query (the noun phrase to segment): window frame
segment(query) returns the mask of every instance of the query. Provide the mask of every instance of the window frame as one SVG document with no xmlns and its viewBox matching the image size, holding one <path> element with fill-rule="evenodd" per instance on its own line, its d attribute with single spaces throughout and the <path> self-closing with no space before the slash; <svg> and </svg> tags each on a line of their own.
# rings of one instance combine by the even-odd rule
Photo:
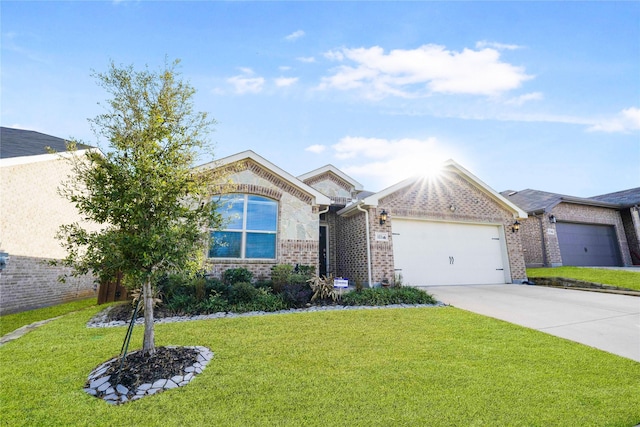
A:
<svg viewBox="0 0 640 427">
<path fill-rule="evenodd" d="M 244 261 L 265 260 L 272 261 L 277 259 L 277 242 L 279 219 L 279 201 L 262 195 L 247 193 L 227 193 L 219 196 L 219 208 L 229 202 L 223 199 L 242 199 L 242 221 L 241 228 L 227 228 L 227 224 L 223 224 L 224 228 L 210 231 L 210 236 L 211 242 L 209 246 L 208 255 L 208 259 L 229 260 L 239 260 Z M 266 229 L 250 229 L 247 225 L 251 222 L 250 215 L 250 202 L 257 203 L 261 202 L 265 202 L 274 207 L 273 230 Z M 214 247 L 216 233 L 236 233 L 240 235 L 240 243 L 239 256 L 213 256 L 212 252 Z M 266 236 L 264 235 L 273 237 L 273 257 L 247 257 L 247 251 L 251 249 L 249 240 L 254 236 Z M 240 203 L 239 200 L 234 203 Z M 235 221 L 231 219 L 232 224 Z"/>
</svg>

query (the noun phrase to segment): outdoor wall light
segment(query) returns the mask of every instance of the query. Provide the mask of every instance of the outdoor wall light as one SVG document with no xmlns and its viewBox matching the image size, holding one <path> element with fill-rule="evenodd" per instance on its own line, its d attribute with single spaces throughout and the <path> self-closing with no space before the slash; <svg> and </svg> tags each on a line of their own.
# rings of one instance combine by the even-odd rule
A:
<svg viewBox="0 0 640 427">
<path fill-rule="evenodd" d="M 379 221 L 380 225 L 384 225 L 386 222 L 388 218 L 388 213 L 383 209 L 380 214 L 379 219 Z"/>
<path fill-rule="evenodd" d="M 553 214 L 549 216 L 549 221 L 552 223 L 556 223 L 557 221 L 556 222 L 556 218 Z"/>
<path fill-rule="evenodd" d="M 517 220 L 513 223 L 512 228 L 512 232 L 514 232 L 514 233 L 518 231 L 520 227 L 521 223 Z"/>
<path fill-rule="evenodd" d="M 456 208 L 452 203 L 449 207 L 449 208 L 451 212 L 455 212 Z"/>
</svg>

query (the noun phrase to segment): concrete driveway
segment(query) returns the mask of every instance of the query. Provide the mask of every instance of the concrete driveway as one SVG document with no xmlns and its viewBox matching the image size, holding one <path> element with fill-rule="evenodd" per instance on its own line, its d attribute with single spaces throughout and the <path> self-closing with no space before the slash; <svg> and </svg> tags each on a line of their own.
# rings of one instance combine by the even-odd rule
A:
<svg viewBox="0 0 640 427">
<path fill-rule="evenodd" d="M 593 347 L 640 362 L 640 297 L 629 296 L 525 285 L 462 285 L 458 286 L 427 286 L 422 288 L 434 296 L 438 300 L 455 307 L 527 327 Z"/>
</svg>

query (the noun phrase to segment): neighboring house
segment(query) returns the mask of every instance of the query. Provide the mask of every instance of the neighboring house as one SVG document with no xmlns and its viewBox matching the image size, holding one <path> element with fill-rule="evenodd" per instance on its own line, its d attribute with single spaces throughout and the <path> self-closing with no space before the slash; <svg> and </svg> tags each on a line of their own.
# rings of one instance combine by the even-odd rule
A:
<svg viewBox="0 0 640 427">
<path fill-rule="evenodd" d="M 529 189 L 519 191 L 507 191 L 501 192 L 505 197 L 528 213 L 529 218 L 522 222 L 521 231 L 524 256 L 527 267 L 586 266 L 624 266 L 632 264 L 626 235 L 620 210 L 622 206 L 620 203 L 590 198 L 581 198 Z"/>
<path fill-rule="evenodd" d="M 590 199 L 606 202 L 619 204 L 619 209 L 632 261 L 636 265 L 640 265 L 640 187 L 602 195 L 593 197 Z"/>
<path fill-rule="evenodd" d="M 56 280 L 60 274 L 68 272 L 65 268 L 49 266 L 47 261 L 63 258 L 66 254 L 55 237 L 60 225 L 82 220 L 74 206 L 58 194 L 57 190 L 63 180 L 67 180 L 71 172 L 70 165 L 55 154 L 48 154 L 45 146 L 62 153 L 66 150 L 65 140 L 33 131 L 1 127 L 0 132 L 0 182 L 1 188 L 0 211 L 0 251 L 9 255 L 6 265 L 0 274 L 0 315 L 51 305 L 83 297 L 96 295 L 92 277 L 71 278 L 65 283 L 60 283 Z M 91 147 L 79 146 L 79 153 Z"/>
<path fill-rule="evenodd" d="M 349 279 L 351 283 L 375 286 L 386 282 L 393 283 L 401 277 L 405 285 L 437 285 L 495 283 L 519 283 L 527 279 L 519 232 L 514 224 L 528 215 L 454 161 L 447 162 L 438 176 L 431 178 L 411 178 L 377 193 L 365 192 L 360 184 L 330 164 L 296 178 L 250 150 L 198 167 L 228 172 L 228 183 L 217 188 L 222 206 L 221 211 L 228 221 L 222 230 L 212 232 L 212 243 L 208 260 L 211 273 L 219 277 L 227 268 L 247 267 L 259 278 L 269 278 L 272 266 L 279 264 L 313 265 L 320 275 L 328 274 Z"/>
</svg>

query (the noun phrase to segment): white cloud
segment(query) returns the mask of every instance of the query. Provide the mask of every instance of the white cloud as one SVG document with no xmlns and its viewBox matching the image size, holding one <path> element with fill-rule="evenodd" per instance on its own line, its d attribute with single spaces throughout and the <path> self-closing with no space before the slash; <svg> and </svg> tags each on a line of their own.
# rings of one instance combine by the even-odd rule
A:
<svg viewBox="0 0 640 427">
<path fill-rule="evenodd" d="M 299 79 L 295 77 L 288 78 L 284 77 L 279 77 L 281 78 L 276 78 L 275 81 L 276 86 L 281 87 L 287 87 L 292 85 L 296 83 Z"/>
<path fill-rule="evenodd" d="M 340 168 L 350 175 L 367 178 L 381 187 L 370 190 L 379 190 L 414 175 L 427 175 L 434 172 L 447 159 L 456 157 L 454 149 L 443 147 L 436 138 L 420 139 L 405 138 L 392 140 L 380 138 L 354 137 L 348 136 L 343 138 L 336 144 L 331 146 L 337 159 L 344 161 Z"/>
<path fill-rule="evenodd" d="M 264 77 L 257 77 L 253 71 L 249 68 L 240 68 L 241 73 L 243 74 L 237 75 L 227 79 L 227 82 L 230 83 L 238 94 L 253 93 L 258 93 L 262 91 L 265 81 Z"/>
<path fill-rule="evenodd" d="M 523 68 L 500 61 L 500 53 L 497 49 L 486 48 L 479 50 L 465 49 L 460 52 L 447 50 L 442 46 L 430 44 L 411 50 L 396 49 L 386 53 L 383 48 L 376 46 L 369 48 L 342 49 L 325 53 L 325 57 L 335 61 L 343 62 L 348 61 L 350 65 L 342 65 L 333 70 L 333 74 L 323 78 L 318 89 L 361 90 L 366 97 L 376 99 L 391 96 L 407 97 L 426 96 L 436 93 L 486 95 L 490 96 L 497 95 L 520 87 L 523 82 L 534 77 L 526 74 Z"/>
<path fill-rule="evenodd" d="M 277 68 L 281 71 L 288 71 L 292 69 L 292 67 L 288 66 L 280 66 Z"/>
<path fill-rule="evenodd" d="M 289 41 L 293 41 L 304 36 L 305 34 L 305 32 L 301 30 L 298 30 L 290 34 L 285 37 L 285 40 Z"/>
<path fill-rule="evenodd" d="M 544 97 L 542 93 L 538 92 L 534 92 L 532 93 L 528 93 L 514 98 L 508 99 L 505 103 L 509 105 L 513 105 L 520 106 L 529 101 L 536 100 L 542 100 Z"/>
<path fill-rule="evenodd" d="M 305 148 L 305 151 L 308 151 L 317 154 L 323 153 L 326 149 L 327 147 L 323 145 L 317 144 L 313 145 L 312 145 Z"/>
<path fill-rule="evenodd" d="M 313 57 L 298 57 L 297 60 L 304 63 L 312 63 L 316 62 L 315 58 Z"/>
<path fill-rule="evenodd" d="M 513 50 L 520 49 L 523 47 L 522 46 L 511 44 L 506 44 L 495 42 L 484 41 L 480 41 L 476 43 L 476 48 L 481 49 L 488 48 L 492 48 L 500 50 Z"/>
<path fill-rule="evenodd" d="M 597 132 L 595 131 L 611 133 L 626 133 L 637 130 L 640 130 L 640 108 L 633 107 L 623 110 L 615 117 L 600 121 L 588 128 L 588 131 Z"/>
</svg>

